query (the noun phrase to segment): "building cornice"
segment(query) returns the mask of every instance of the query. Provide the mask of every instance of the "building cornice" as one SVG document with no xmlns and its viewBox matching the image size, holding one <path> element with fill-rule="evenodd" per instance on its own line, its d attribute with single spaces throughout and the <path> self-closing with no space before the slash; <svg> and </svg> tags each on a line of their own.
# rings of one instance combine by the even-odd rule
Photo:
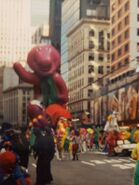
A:
<svg viewBox="0 0 139 185">
<path fill-rule="evenodd" d="M 14 90 L 27 88 L 28 89 L 33 89 L 33 85 L 26 83 L 22 83 L 18 85 L 13 87 L 10 87 L 4 90 L 3 93 L 6 93 Z"/>
<path fill-rule="evenodd" d="M 107 26 L 111 25 L 110 24 L 110 20 L 102 19 L 97 19 L 95 18 L 91 19 L 83 18 L 85 19 L 81 19 L 77 25 L 76 23 L 76 26 L 68 32 L 67 37 L 68 37 L 73 33 L 80 27 L 84 24 L 86 23 L 90 24 L 101 25 L 99 24 Z"/>
</svg>

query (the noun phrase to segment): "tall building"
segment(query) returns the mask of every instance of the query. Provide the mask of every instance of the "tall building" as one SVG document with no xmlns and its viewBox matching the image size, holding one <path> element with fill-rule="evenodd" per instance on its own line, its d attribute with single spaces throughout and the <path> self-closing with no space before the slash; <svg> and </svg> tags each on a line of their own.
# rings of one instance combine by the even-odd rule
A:
<svg viewBox="0 0 139 185">
<path fill-rule="evenodd" d="M 61 45 L 60 47 L 61 43 L 61 11 L 62 1 L 60 0 L 51 0 L 50 3 L 50 13 L 49 22 L 50 30 L 50 34 L 52 45 L 54 45 L 60 52 Z"/>
<path fill-rule="evenodd" d="M 91 19 L 93 18 L 104 19 L 108 19 L 109 17 L 109 0 L 91 0 L 87 1 L 83 0 L 63 0 L 62 5 L 62 21 L 61 40 L 61 72 L 64 79 L 68 84 L 68 52 L 67 35 L 72 28 L 77 24 L 78 24 L 79 20 L 86 17 Z"/>
<path fill-rule="evenodd" d="M 22 126 L 24 123 L 24 125 L 28 124 L 29 120 L 28 119 L 27 108 L 29 101 L 31 101 L 33 98 L 33 89 L 32 85 L 26 83 L 22 83 L 14 87 L 11 87 L 3 91 L 3 120 L 11 123 L 14 125 Z"/>
<path fill-rule="evenodd" d="M 49 34 L 49 29 L 47 25 L 41 25 L 41 26 L 37 28 L 35 32 L 32 36 L 32 43 L 33 45 L 40 44 L 51 44 L 51 40 Z"/>
<path fill-rule="evenodd" d="M 136 59 L 138 56 L 139 58 L 139 25 L 138 27 L 139 19 L 139 1 L 129 0 L 124 0 L 126 1 L 120 0 L 111 0 L 111 5 L 110 3 L 111 9 L 111 32 L 110 36 L 111 44 L 111 59 L 112 73 L 113 71 L 112 78 L 112 83 L 115 83 L 116 80 L 118 80 L 118 76 L 120 77 L 119 80 L 125 76 L 128 76 L 129 71 L 134 67 L 135 69 Z"/>
<path fill-rule="evenodd" d="M 27 53 L 31 46 L 30 17 L 30 0 L 5 0 L 7 1 L 0 0 L 0 65 L 12 66 L 13 62 L 18 61 L 22 61 L 26 60 Z"/>
<path fill-rule="evenodd" d="M 97 84 L 93 84 L 96 80 L 102 77 L 109 72 L 110 65 L 109 56 L 109 41 L 108 43 L 110 21 L 106 20 L 90 19 L 85 18 L 80 20 L 78 24 L 67 34 L 68 40 L 68 57 L 69 75 L 68 79 L 69 91 L 69 106 L 72 112 L 77 114 L 78 116 L 84 112 L 90 112 L 91 104 L 91 100 L 96 92 Z"/>
</svg>

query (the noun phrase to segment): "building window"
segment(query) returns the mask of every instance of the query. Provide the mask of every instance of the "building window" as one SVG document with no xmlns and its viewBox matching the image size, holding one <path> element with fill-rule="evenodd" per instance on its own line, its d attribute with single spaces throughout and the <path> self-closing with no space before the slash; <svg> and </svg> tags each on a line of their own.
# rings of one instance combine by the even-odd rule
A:
<svg viewBox="0 0 139 185">
<path fill-rule="evenodd" d="M 104 60 L 104 58 L 103 54 L 99 54 L 98 57 L 99 60 L 102 61 Z"/>
<path fill-rule="evenodd" d="M 93 91 L 94 90 L 90 89 L 88 91 L 88 97 L 92 98 L 91 97 L 93 96 Z"/>
<path fill-rule="evenodd" d="M 94 53 L 89 53 L 89 61 L 95 60 L 94 59 Z"/>
<path fill-rule="evenodd" d="M 139 52 L 139 41 L 137 44 L 137 52 Z"/>
<path fill-rule="evenodd" d="M 107 49 L 109 52 L 110 48 L 110 42 L 107 42 Z"/>
<path fill-rule="evenodd" d="M 112 49 L 114 49 L 115 45 L 115 41 L 116 40 L 112 41 Z"/>
<path fill-rule="evenodd" d="M 118 43 L 119 45 L 122 41 L 122 36 L 120 34 L 118 37 Z"/>
<path fill-rule="evenodd" d="M 125 51 L 126 53 L 129 49 L 129 44 L 126 44 L 125 47 Z"/>
<path fill-rule="evenodd" d="M 115 71 L 115 66 L 112 66 L 112 71 Z"/>
<path fill-rule="evenodd" d="M 125 19 L 125 25 L 129 24 L 129 16 L 126 16 Z"/>
<path fill-rule="evenodd" d="M 119 62 L 118 64 L 118 68 L 120 68 L 122 66 L 122 62 Z"/>
<path fill-rule="evenodd" d="M 112 56 L 112 61 L 116 60 L 115 59 L 115 53 L 113 53 Z"/>
<path fill-rule="evenodd" d="M 125 39 L 129 38 L 129 30 L 126 30 L 124 34 L 125 38 Z"/>
<path fill-rule="evenodd" d="M 88 82 L 89 84 L 93 83 L 94 79 L 95 78 L 91 77 L 89 79 L 88 77 Z"/>
<path fill-rule="evenodd" d="M 103 66 L 99 66 L 98 68 L 98 72 L 99 74 L 103 74 L 104 73 L 103 69 L 104 71 Z"/>
<path fill-rule="evenodd" d="M 122 15 L 122 10 L 121 8 L 118 12 L 118 17 L 119 19 Z"/>
<path fill-rule="evenodd" d="M 122 27 L 122 23 L 120 22 L 118 25 L 118 31 L 120 31 Z"/>
<path fill-rule="evenodd" d="M 137 21 L 139 21 L 139 13 L 137 16 Z"/>
<path fill-rule="evenodd" d="M 129 63 L 129 58 L 127 58 L 129 57 L 125 58 L 124 63 L 125 65 Z"/>
<path fill-rule="evenodd" d="M 100 31 L 99 34 L 99 49 L 104 49 L 104 31 Z"/>
<path fill-rule="evenodd" d="M 115 20 L 115 16 L 113 16 L 112 18 L 112 22 L 114 25 Z"/>
<path fill-rule="evenodd" d="M 94 72 L 94 66 L 93 65 L 89 65 L 88 68 L 88 73 L 90 73 Z"/>
<path fill-rule="evenodd" d="M 139 37 L 139 27 L 137 30 L 137 34 Z"/>
<path fill-rule="evenodd" d="M 129 10 L 129 3 L 128 1 L 125 5 L 125 11 Z"/>
<path fill-rule="evenodd" d="M 90 30 L 92 31 L 89 31 L 89 36 L 95 36 L 95 34 L 94 30 Z"/>
<path fill-rule="evenodd" d="M 112 31 L 112 36 L 116 35 L 115 34 L 115 28 L 113 28 Z"/>
<path fill-rule="evenodd" d="M 118 56 L 121 56 L 122 54 L 122 49 L 118 49 Z"/>
</svg>

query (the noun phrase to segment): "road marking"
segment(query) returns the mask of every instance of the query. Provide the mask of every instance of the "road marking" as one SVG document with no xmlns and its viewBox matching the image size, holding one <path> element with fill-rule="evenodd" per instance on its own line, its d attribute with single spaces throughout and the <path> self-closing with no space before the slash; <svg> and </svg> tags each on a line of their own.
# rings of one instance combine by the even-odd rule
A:
<svg viewBox="0 0 139 185">
<path fill-rule="evenodd" d="M 123 162 L 127 162 L 127 163 L 131 162 L 130 159 L 123 159 L 119 158 L 118 160 L 119 160 Z"/>
<path fill-rule="evenodd" d="M 95 166 L 95 164 L 88 162 L 84 161 L 81 161 L 81 163 L 92 166 Z"/>
<path fill-rule="evenodd" d="M 129 163 L 131 164 L 123 164 L 132 168 L 133 168 L 137 165 L 133 163 Z"/>
<path fill-rule="evenodd" d="M 127 169 L 135 168 L 135 164 L 132 160 L 128 159 L 123 159 L 119 158 L 117 159 L 112 159 L 106 160 L 108 159 L 100 160 L 90 160 L 90 162 L 85 161 L 81 161 L 81 163 L 92 166 L 95 166 L 101 164 L 99 165 L 103 164 L 107 164 L 105 163 L 111 164 L 112 167 L 117 167 L 124 170 Z"/>
<path fill-rule="evenodd" d="M 35 163 L 32 163 L 32 166 L 36 168 L 37 167 Z"/>
<path fill-rule="evenodd" d="M 111 166 L 115 167 L 119 167 L 121 169 L 128 169 L 132 168 L 132 167 L 119 164 L 114 164 Z"/>
<path fill-rule="evenodd" d="M 107 155 L 109 154 L 106 152 L 95 151 L 92 153 L 96 154 Z"/>
<path fill-rule="evenodd" d="M 105 159 L 104 161 L 108 163 L 121 163 L 121 161 L 120 161 L 117 159 L 118 160 L 114 159 L 108 159 L 110 160 Z"/>
<path fill-rule="evenodd" d="M 90 162 L 98 164 L 105 164 L 106 162 L 98 160 L 90 160 Z"/>
</svg>

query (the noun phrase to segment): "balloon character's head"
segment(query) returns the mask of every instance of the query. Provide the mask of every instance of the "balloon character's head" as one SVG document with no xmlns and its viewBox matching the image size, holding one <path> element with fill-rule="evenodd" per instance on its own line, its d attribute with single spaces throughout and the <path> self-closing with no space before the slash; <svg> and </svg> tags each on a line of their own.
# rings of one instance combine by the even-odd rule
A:
<svg viewBox="0 0 139 185">
<path fill-rule="evenodd" d="M 45 45 L 39 45 L 35 47 L 30 51 L 28 55 L 27 62 L 29 66 L 37 75 L 41 77 L 45 77 L 51 75 L 57 71 L 60 65 L 60 57 L 59 53 L 52 45 L 48 45 L 44 44 Z"/>
</svg>

